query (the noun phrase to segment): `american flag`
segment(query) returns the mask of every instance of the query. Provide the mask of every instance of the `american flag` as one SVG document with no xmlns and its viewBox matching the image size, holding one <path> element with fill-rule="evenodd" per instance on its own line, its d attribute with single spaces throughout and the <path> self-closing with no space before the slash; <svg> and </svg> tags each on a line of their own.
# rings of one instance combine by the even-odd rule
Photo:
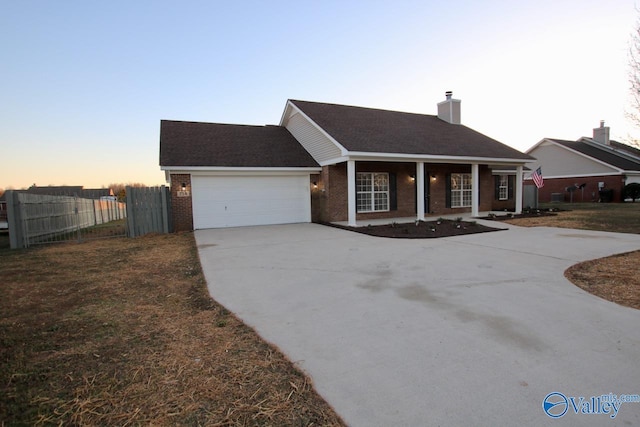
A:
<svg viewBox="0 0 640 427">
<path fill-rule="evenodd" d="M 538 167 L 533 173 L 532 171 L 531 177 L 535 184 L 537 188 L 542 188 L 544 185 L 544 181 L 542 175 L 541 167 Z"/>
</svg>

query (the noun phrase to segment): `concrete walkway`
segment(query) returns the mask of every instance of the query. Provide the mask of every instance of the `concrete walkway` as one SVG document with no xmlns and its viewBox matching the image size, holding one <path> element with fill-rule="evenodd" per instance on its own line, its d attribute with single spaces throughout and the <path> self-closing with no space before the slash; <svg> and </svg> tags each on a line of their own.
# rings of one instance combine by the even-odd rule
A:
<svg viewBox="0 0 640 427">
<path fill-rule="evenodd" d="M 319 393 L 330 403 L 349 425 L 355 426 L 640 425 L 640 403 L 623 403 L 614 419 L 607 415 L 575 414 L 570 404 L 564 417 L 552 420 L 542 409 L 543 398 L 553 391 L 571 397 L 590 397 L 605 394 L 640 394 L 640 311 L 615 305 L 582 291 L 563 278 L 564 269 L 578 262 L 640 248 L 640 236 L 553 228 L 510 228 L 504 231 L 440 239 L 382 239 L 314 224 L 197 230 L 196 237 L 202 264 L 211 295 L 281 350 L 312 378 Z"/>
</svg>

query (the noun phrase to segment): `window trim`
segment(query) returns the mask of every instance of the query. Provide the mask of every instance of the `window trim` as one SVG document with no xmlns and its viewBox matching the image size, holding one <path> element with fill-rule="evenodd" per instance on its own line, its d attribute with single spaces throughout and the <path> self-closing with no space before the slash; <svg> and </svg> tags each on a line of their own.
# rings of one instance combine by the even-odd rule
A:
<svg viewBox="0 0 640 427">
<path fill-rule="evenodd" d="M 509 200 L 509 176 L 506 174 L 503 174 L 499 175 L 499 181 L 498 190 L 499 196 L 498 200 L 503 201 Z"/>
<path fill-rule="evenodd" d="M 391 209 L 391 200 L 390 196 L 391 190 L 390 173 L 386 172 L 356 172 L 356 213 L 366 213 L 389 212 Z M 362 175 L 369 175 L 372 183 L 370 191 L 358 191 L 357 187 L 358 176 Z M 376 190 L 374 185 L 375 175 L 386 175 L 386 190 Z M 360 194 L 370 194 L 369 210 L 359 210 L 359 199 Z M 376 209 L 375 195 L 386 194 L 386 209 Z"/>
<path fill-rule="evenodd" d="M 467 208 L 472 207 L 473 194 L 473 190 L 472 173 L 450 173 L 450 208 Z M 460 177 L 460 184 L 458 189 L 454 189 L 453 184 L 454 177 L 458 176 Z M 470 203 L 467 205 L 464 204 L 465 196 L 464 198 L 466 192 Z M 454 197 L 454 193 L 459 193 L 459 198 Z M 463 188 L 467 182 L 470 188 Z M 455 203 L 459 201 L 459 205 Z"/>
</svg>

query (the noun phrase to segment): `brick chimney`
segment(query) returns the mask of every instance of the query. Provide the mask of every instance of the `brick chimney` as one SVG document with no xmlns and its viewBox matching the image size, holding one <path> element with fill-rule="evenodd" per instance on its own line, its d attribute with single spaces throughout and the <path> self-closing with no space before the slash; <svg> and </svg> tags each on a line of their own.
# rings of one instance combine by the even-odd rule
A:
<svg viewBox="0 0 640 427">
<path fill-rule="evenodd" d="M 452 124 L 461 124 L 461 100 L 452 98 L 452 92 L 448 90 L 445 94 L 446 98 L 445 100 L 437 104 L 438 118 Z"/>
<path fill-rule="evenodd" d="M 600 123 L 600 127 L 593 129 L 593 140 L 599 143 L 606 145 L 610 145 L 610 128 L 605 126 L 604 127 L 605 121 L 601 119 Z"/>
</svg>

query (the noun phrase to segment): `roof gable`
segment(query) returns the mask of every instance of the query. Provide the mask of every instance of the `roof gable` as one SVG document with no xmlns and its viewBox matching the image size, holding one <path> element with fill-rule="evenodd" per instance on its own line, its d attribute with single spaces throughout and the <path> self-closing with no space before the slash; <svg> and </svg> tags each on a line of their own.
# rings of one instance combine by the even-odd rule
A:
<svg viewBox="0 0 640 427">
<path fill-rule="evenodd" d="M 205 167 L 209 166 L 222 167 L 318 167 L 317 163 L 285 128 L 278 126 L 255 126 L 162 120 L 160 134 L 160 165 L 166 167 Z"/>
<path fill-rule="evenodd" d="M 528 152 L 534 156 L 537 160 L 529 165 L 531 169 L 535 169 L 541 165 L 544 178 L 576 176 L 603 175 L 619 174 L 620 170 L 561 144 L 554 140 L 546 139 L 528 151 Z"/>
<path fill-rule="evenodd" d="M 290 100 L 293 104 L 347 150 L 353 153 L 388 153 L 414 155 L 464 157 L 476 157 L 498 159 L 516 159 L 530 162 L 534 158 L 465 126 L 447 123 L 436 116 L 360 107 L 295 100 Z"/>
<path fill-rule="evenodd" d="M 637 171 L 640 170 L 640 161 L 633 160 L 627 156 L 623 156 L 607 146 L 601 144 L 596 142 L 587 142 L 584 138 L 577 141 L 573 141 L 556 139 L 547 139 L 560 145 L 607 164 L 615 168 L 623 170 Z"/>
</svg>

